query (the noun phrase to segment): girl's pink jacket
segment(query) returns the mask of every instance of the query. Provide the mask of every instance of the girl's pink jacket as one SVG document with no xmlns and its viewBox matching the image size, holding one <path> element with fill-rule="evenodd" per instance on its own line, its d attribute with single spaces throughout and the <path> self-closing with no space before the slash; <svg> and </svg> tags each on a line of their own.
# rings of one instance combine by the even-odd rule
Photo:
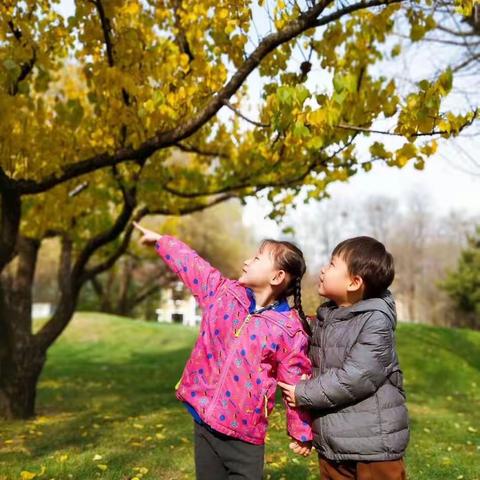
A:
<svg viewBox="0 0 480 480">
<path fill-rule="evenodd" d="M 284 312 L 268 310 L 260 314 L 249 315 L 250 302 L 245 288 L 237 282 L 226 278 L 188 246 L 173 237 L 164 236 L 155 244 L 156 251 L 192 292 L 203 311 L 203 315 L 198 338 L 186 365 L 176 393 L 178 399 L 189 404 L 195 409 L 202 421 L 218 432 L 258 445 L 264 444 L 268 422 L 268 416 L 274 407 L 277 380 L 296 385 L 304 374 L 311 374 L 311 363 L 308 357 L 308 340 L 296 311 L 292 309 Z M 296 440 L 307 441 L 312 439 L 310 416 L 307 412 L 287 407 L 287 432 Z"/>
</svg>

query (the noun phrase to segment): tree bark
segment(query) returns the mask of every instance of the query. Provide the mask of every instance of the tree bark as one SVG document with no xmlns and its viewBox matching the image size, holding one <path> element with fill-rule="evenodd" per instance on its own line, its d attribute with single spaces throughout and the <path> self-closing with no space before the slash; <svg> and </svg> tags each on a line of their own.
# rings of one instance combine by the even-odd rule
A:
<svg viewBox="0 0 480 480">
<path fill-rule="evenodd" d="M 45 353 L 35 345 L 35 341 L 32 331 L 31 309 L 32 305 L 32 291 L 35 269 L 40 242 L 34 239 L 19 236 L 17 244 L 18 260 L 16 274 L 13 283 L 0 282 L 0 416 L 4 418 L 28 418 L 34 415 L 36 387 L 37 382 L 45 361 Z"/>
<path fill-rule="evenodd" d="M 46 355 L 32 345 L 25 338 L 21 348 L 10 340 L 6 345 L 7 350 L 3 350 L 6 342 L 2 342 L 2 353 L 0 357 L 0 417 L 8 419 L 26 419 L 34 416 L 35 410 L 36 390 L 38 379 L 45 363 Z"/>
</svg>

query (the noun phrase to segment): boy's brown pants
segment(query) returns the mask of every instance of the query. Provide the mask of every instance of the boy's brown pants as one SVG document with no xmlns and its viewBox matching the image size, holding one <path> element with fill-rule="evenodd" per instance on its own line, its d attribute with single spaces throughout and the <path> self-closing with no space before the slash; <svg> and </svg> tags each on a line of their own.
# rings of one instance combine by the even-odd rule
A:
<svg viewBox="0 0 480 480">
<path fill-rule="evenodd" d="M 354 461 L 348 461 L 336 462 L 319 457 L 321 480 L 406 480 L 406 473 L 403 459 L 392 461 L 362 462 Z"/>
</svg>

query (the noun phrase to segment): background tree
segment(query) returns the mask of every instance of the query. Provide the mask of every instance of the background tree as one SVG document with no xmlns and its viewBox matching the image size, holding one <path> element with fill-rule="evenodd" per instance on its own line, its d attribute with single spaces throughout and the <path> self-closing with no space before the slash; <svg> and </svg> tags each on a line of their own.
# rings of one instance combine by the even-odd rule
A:
<svg viewBox="0 0 480 480">
<path fill-rule="evenodd" d="M 468 315 L 467 327 L 476 328 L 480 328 L 480 228 L 477 227 L 476 234 L 468 238 L 468 245 L 462 252 L 456 269 L 449 272 L 447 277 L 441 286 L 454 301 L 457 307 Z"/>
</svg>

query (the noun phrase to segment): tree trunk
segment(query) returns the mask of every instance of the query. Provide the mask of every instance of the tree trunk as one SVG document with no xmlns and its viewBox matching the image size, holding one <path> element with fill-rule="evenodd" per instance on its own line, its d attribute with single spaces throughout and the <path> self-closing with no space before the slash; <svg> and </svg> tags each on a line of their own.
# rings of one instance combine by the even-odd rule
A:
<svg viewBox="0 0 480 480">
<path fill-rule="evenodd" d="M 45 362 L 46 356 L 30 345 L 27 342 L 21 350 L 15 345 L 9 345 L 6 353 L 0 357 L 0 417 L 7 419 L 26 419 L 35 415 L 35 404 L 37 383 Z"/>
<path fill-rule="evenodd" d="M 123 261 L 120 266 L 121 270 L 119 290 L 119 296 L 116 310 L 119 315 L 126 316 L 131 313 L 131 309 L 129 299 L 130 293 L 131 279 L 133 271 L 133 264 L 131 259 L 127 257 Z"/>
<path fill-rule="evenodd" d="M 37 257 L 40 241 L 24 237 L 19 237 L 17 243 L 18 259 L 16 273 L 12 282 L 0 282 L 0 416 L 4 418 L 28 418 L 34 415 L 36 384 L 45 362 L 45 354 L 36 346 L 34 337 L 32 333 L 31 312 L 32 302 L 32 288 Z"/>
</svg>

